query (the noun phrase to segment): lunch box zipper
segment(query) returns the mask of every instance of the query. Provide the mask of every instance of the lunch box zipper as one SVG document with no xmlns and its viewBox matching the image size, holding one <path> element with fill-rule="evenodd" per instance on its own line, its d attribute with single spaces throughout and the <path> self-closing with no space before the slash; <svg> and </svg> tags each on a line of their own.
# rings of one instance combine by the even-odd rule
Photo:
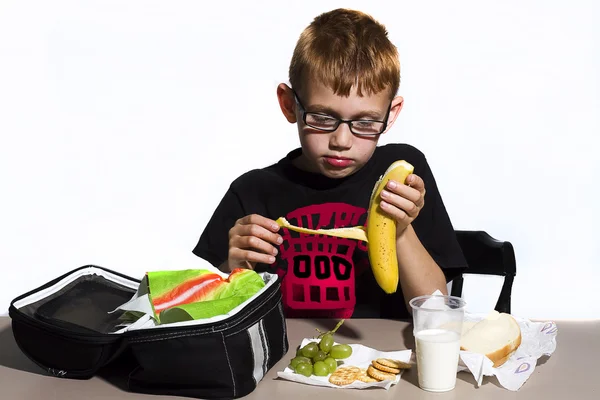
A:
<svg viewBox="0 0 600 400">
<path fill-rule="evenodd" d="M 42 330 L 43 332 L 57 337 L 64 338 L 82 343 L 109 344 L 115 342 L 122 337 L 118 335 L 102 334 L 86 334 L 82 333 L 74 334 L 70 331 L 64 328 L 33 318 L 22 313 L 12 306 L 9 311 L 9 316 L 14 320 L 30 327 Z"/>
</svg>

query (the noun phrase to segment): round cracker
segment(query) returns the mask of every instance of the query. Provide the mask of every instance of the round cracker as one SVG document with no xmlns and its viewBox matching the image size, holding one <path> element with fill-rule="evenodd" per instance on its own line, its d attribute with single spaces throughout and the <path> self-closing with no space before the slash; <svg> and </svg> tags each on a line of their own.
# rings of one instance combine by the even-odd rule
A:
<svg viewBox="0 0 600 400">
<path fill-rule="evenodd" d="M 383 372 L 391 373 L 395 374 L 399 374 L 400 373 L 400 369 L 387 366 L 382 364 L 375 360 L 373 360 L 372 363 L 373 367 Z"/>
<path fill-rule="evenodd" d="M 367 374 L 371 377 L 377 379 L 378 381 L 389 380 L 395 380 L 396 376 L 396 375 L 378 370 L 374 366 L 370 365 L 367 370 Z"/>
<path fill-rule="evenodd" d="M 374 383 L 379 382 L 378 380 L 372 377 L 367 374 L 367 369 L 365 368 L 361 368 L 361 370 L 356 379 L 365 383 Z"/>
<path fill-rule="evenodd" d="M 350 384 L 356 380 L 358 375 L 361 372 L 359 368 L 353 366 L 345 367 L 341 366 L 329 376 L 329 382 L 336 385 L 341 386 L 345 385 Z"/>
<path fill-rule="evenodd" d="M 361 371 L 361 369 L 359 367 L 346 365 L 341 365 L 338 369 L 339 371 L 339 369 L 351 371 L 358 373 L 362 372 Z"/>
<path fill-rule="evenodd" d="M 395 360 L 387 358 L 379 358 L 374 361 L 376 361 L 380 364 L 391 368 L 402 369 L 407 369 L 411 368 L 411 364 L 399 360 Z"/>
</svg>

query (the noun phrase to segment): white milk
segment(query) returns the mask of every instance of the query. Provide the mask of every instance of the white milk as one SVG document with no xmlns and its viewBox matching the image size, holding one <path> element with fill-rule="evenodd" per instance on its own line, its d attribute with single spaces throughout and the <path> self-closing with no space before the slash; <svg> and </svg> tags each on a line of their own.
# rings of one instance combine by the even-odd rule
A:
<svg viewBox="0 0 600 400">
<path fill-rule="evenodd" d="M 455 386 L 460 347 L 460 336 L 457 332 L 441 329 L 427 329 L 416 333 L 416 349 L 418 373 L 419 385 L 422 389 L 429 391 L 440 392 L 452 390 Z"/>
</svg>

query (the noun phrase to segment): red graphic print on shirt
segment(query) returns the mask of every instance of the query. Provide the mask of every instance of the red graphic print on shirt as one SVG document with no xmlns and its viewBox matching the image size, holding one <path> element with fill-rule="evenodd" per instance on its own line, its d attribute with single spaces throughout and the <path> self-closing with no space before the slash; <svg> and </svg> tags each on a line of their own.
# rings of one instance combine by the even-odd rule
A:
<svg viewBox="0 0 600 400">
<path fill-rule="evenodd" d="M 341 318 L 349 318 L 352 314 L 356 302 L 355 289 L 355 280 L 356 270 L 353 258 L 356 250 L 367 252 L 366 242 L 322 235 L 302 234 L 285 229 L 280 232 L 284 240 L 281 250 L 282 269 L 278 270 L 279 275 L 284 277 L 282 284 L 283 302 L 289 317 L 313 316 Z M 366 213 L 366 209 L 343 203 L 326 203 L 301 208 L 289 213 L 285 218 L 293 225 L 313 229 L 324 229 L 348 227 L 361 225 L 359 221 Z"/>
</svg>

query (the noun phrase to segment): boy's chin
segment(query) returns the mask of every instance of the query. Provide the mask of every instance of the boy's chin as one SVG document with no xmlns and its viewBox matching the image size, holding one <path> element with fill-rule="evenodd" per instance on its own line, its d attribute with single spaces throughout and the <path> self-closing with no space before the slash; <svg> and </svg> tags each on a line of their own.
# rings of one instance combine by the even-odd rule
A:
<svg viewBox="0 0 600 400">
<path fill-rule="evenodd" d="M 320 169 L 320 173 L 325 176 L 329 178 L 335 179 L 339 179 L 344 178 L 351 175 L 356 172 L 359 168 L 355 166 L 343 168 L 334 168 L 327 165 L 323 165 Z"/>
</svg>

